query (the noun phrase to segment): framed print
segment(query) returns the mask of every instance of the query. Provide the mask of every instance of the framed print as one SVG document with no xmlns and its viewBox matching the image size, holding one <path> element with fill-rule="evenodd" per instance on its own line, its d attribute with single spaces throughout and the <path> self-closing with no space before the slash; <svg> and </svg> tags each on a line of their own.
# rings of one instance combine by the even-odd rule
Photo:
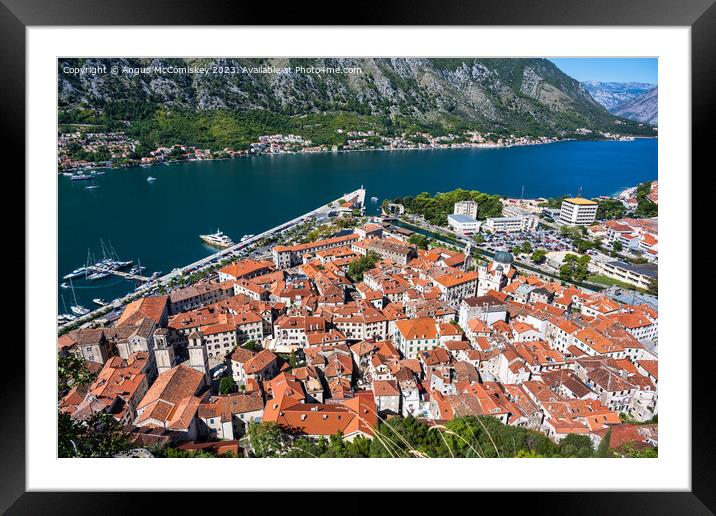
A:
<svg viewBox="0 0 716 516">
<path fill-rule="evenodd" d="M 24 365 L 16 362 L 4 393 L 6 443 L 3 507 L 11 513 L 105 511 L 108 498 L 82 491 L 528 491 L 580 512 L 641 510 L 706 514 L 713 510 L 713 445 L 703 413 L 709 413 L 708 377 L 692 336 L 691 185 L 710 123 L 715 9 L 708 0 L 687 2 L 675 12 L 668 2 L 592 5 L 582 2 L 487 6 L 422 3 L 407 11 L 357 12 L 354 26 L 338 26 L 280 11 L 270 27 L 252 8 L 235 15 L 207 4 L 200 13 L 180 1 L 169 9 L 129 3 L 94 9 L 61 3 L 2 1 L 2 70 L 19 80 L 2 82 L 6 149 L 25 148 L 26 234 L 26 331 Z M 299 475 L 275 474 L 284 465 Z"/>
</svg>

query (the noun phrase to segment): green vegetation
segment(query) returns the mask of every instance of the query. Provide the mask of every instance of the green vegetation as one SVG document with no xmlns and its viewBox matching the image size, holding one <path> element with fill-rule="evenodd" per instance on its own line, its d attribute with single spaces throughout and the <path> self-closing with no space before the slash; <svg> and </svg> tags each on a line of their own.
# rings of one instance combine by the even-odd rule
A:
<svg viewBox="0 0 716 516">
<path fill-rule="evenodd" d="M 610 286 L 617 286 L 629 290 L 637 290 L 635 286 L 621 281 L 616 279 L 605 276 L 603 275 L 593 274 L 588 276 L 587 280 L 592 283 L 595 283 Z"/>
<path fill-rule="evenodd" d="M 578 435 L 571 435 L 562 440 L 558 445 L 549 440 L 543 433 L 518 427 L 505 425 L 495 418 L 487 416 L 456 418 L 442 425 L 428 425 L 425 421 L 412 418 L 394 418 L 378 424 L 373 440 L 357 437 L 351 442 L 344 441 L 340 434 L 315 441 L 299 436 L 295 436 L 273 423 L 252 424 L 249 429 L 254 456 L 261 457 L 348 458 L 355 457 L 388 458 L 442 457 L 446 458 L 457 457 L 488 458 L 577 457 L 583 458 L 596 456 L 589 437 Z"/>
<path fill-rule="evenodd" d="M 228 452 L 221 454 L 215 454 L 210 451 L 198 449 L 196 450 L 183 450 L 170 446 L 151 446 L 146 449 L 150 451 L 155 458 L 237 458 L 235 454 Z"/>
<path fill-rule="evenodd" d="M 626 214 L 626 209 L 623 203 L 617 199 L 597 199 L 598 204 L 596 218 L 599 220 L 623 219 Z"/>
<path fill-rule="evenodd" d="M 427 237 L 421 234 L 415 234 L 410 236 L 409 240 L 408 240 L 410 244 L 417 246 L 417 248 L 425 250 L 428 249 L 428 245 L 430 244 L 431 240 Z"/>
<path fill-rule="evenodd" d="M 589 249 L 593 249 L 597 245 L 593 242 L 592 242 L 586 238 L 587 232 L 586 226 L 561 226 L 560 231 L 561 235 L 573 240 L 573 244 L 579 253 L 586 253 Z"/>
<path fill-rule="evenodd" d="M 258 343 L 254 340 L 249 340 L 240 347 L 242 347 L 246 349 L 254 351 L 258 351 L 262 349 L 259 343 Z"/>
<path fill-rule="evenodd" d="M 531 254 L 533 250 L 531 243 L 529 241 L 525 241 L 520 245 L 518 245 L 512 248 L 512 253 L 516 255 L 524 253 L 525 254 Z"/>
<path fill-rule="evenodd" d="M 498 195 L 492 195 L 477 191 L 470 191 L 462 189 L 457 189 L 450 192 L 440 193 L 433 197 L 425 191 L 414 197 L 395 198 L 392 202 L 403 205 L 408 213 L 419 214 L 432 224 L 440 226 L 447 226 L 447 215 L 452 213 L 456 202 L 467 200 L 472 200 L 478 203 L 478 219 L 483 220 L 489 217 L 499 217 L 502 212 L 502 204 Z"/>
<path fill-rule="evenodd" d="M 59 458 L 80 457 L 110 457 L 132 448 L 128 435 L 122 431 L 120 424 L 113 416 L 105 412 L 97 412 L 86 421 L 80 422 L 72 420 L 70 416 L 62 412 L 58 412 L 58 454 Z"/>
<path fill-rule="evenodd" d="M 290 437 L 282 430 L 280 426 L 273 422 L 249 423 L 248 435 L 251 445 L 253 455 L 257 457 L 273 457 L 284 453 L 288 447 L 290 442 Z"/>
<path fill-rule="evenodd" d="M 372 268 L 380 260 L 380 256 L 374 252 L 368 252 L 367 254 L 350 263 L 347 274 L 353 282 L 358 282 L 362 281 L 364 273 Z"/>
<path fill-rule="evenodd" d="M 637 448 L 633 443 L 627 443 L 616 449 L 610 448 L 611 434 L 611 428 L 602 439 L 596 452 L 596 456 L 602 458 L 615 458 L 619 457 L 624 458 L 658 458 L 658 448 L 652 447 Z"/>
<path fill-rule="evenodd" d="M 560 268 L 560 278 L 564 281 L 575 281 L 580 282 L 585 280 L 589 275 L 588 268 L 588 264 L 591 258 L 587 255 L 579 256 L 569 253 L 564 257 L 562 266 Z"/>
<path fill-rule="evenodd" d="M 649 218 L 658 216 L 658 205 L 650 201 L 647 197 L 650 193 L 651 186 L 652 182 L 640 183 L 637 187 L 636 194 L 638 205 L 634 213 L 635 216 L 641 218 Z"/>
<path fill-rule="evenodd" d="M 58 358 L 58 392 L 61 394 L 65 392 L 71 387 L 89 385 L 96 378 L 96 374 L 91 373 L 87 368 L 85 360 L 83 358 L 73 354 Z"/>
<path fill-rule="evenodd" d="M 535 263 L 537 264 L 541 264 L 545 262 L 546 258 L 546 250 L 544 249 L 535 249 L 531 256 L 531 260 Z"/>
<path fill-rule="evenodd" d="M 232 376 L 226 376 L 221 378 L 219 388 L 219 393 L 223 395 L 229 394 L 235 391 L 237 386 L 235 381 Z"/>
</svg>

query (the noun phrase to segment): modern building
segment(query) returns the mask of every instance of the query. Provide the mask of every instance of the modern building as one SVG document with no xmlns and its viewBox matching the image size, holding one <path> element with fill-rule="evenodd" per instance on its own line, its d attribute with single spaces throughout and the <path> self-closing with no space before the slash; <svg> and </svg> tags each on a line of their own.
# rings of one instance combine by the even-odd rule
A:
<svg viewBox="0 0 716 516">
<path fill-rule="evenodd" d="M 520 216 L 513 216 L 490 218 L 486 219 L 484 225 L 485 229 L 493 233 L 504 232 L 516 232 L 520 231 L 525 232 L 531 232 L 536 230 L 538 226 L 538 221 L 537 217 L 529 215 L 522 215 Z"/>
<path fill-rule="evenodd" d="M 458 234 L 465 235 L 474 234 L 479 232 L 482 223 L 473 217 L 462 214 L 448 214 L 448 223 Z"/>
<path fill-rule="evenodd" d="M 559 216 L 559 222 L 570 225 L 590 225 L 595 221 L 597 211 L 598 203 L 594 201 L 582 198 L 567 198 L 562 203 Z"/>
<path fill-rule="evenodd" d="M 474 219 L 477 219 L 478 211 L 478 205 L 475 201 L 469 200 L 464 201 L 460 201 L 454 204 L 454 209 L 453 213 L 457 215 L 465 215 Z"/>
<path fill-rule="evenodd" d="M 620 261 L 613 261 L 609 262 L 597 262 L 600 272 L 609 277 L 627 283 L 631 284 L 639 288 L 646 289 L 649 287 L 650 281 L 658 278 L 658 265 L 652 263 L 642 264 L 631 264 Z"/>
</svg>

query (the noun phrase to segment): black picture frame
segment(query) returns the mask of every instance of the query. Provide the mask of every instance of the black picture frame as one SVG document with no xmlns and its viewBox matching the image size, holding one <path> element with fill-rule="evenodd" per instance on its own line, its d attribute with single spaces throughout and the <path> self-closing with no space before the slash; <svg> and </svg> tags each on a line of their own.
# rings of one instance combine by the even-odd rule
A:
<svg viewBox="0 0 716 516">
<path fill-rule="evenodd" d="M 23 149 L 25 130 L 25 29 L 32 26 L 129 25 L 266 25 L 302 24 L 317 25 L 411 25 L 687 26 L 691 27 L 692 121 L 692 170 L 707 166 L 709 125 L 714 123 L 715 105 L 713 81 L 716 76 L 716 7 L 713 0 L 542 0 L 486 2 L 482 1 L 416 0 L 406 3 L 384 1 L 373 6 L 364 3 L 340 17 L 337 3 L 285 4 L 268 12 L 264 4 L 231 2 L 224 0 L 204 0 L 200 3 L 183 0 L 96 2 L 89 0 L 0 0 L 0 102 L 2 117 L 0 137 L 7 148 Z M 510 506 L 523 503 L 525 507 L 549 507 L 551 514 L 606 514 L 610 513 L 669 514 L 712 514 L 716 509 L 716 486 L 713 430 L 708 422 L 713 408 L 712 396 L 707 387 L 695 383 L 697 378 L 709 378 L 710 360 L 696 360 L 692 363 L 692 488 L 691 492 L 589 493 L 509 494 Z M 25 442 L 25 359 L 21 349 L 15 349 L 13 368 L 6 366 L 0 378 L 5 387 L 0 391 L 0 432 L 1 440 L 0 509 L 10 514 L 65 514 L 131 512 L 136 501 L 145 505 L 147 496 L 133 493 L 131 501 L 120 493 L 47 493 L 25 492 L 25 448 L 33 444 Z M 172 493 L 171 498 L 183 504 L 189 493 Z M 690 335 L 685 335 L 679 346 L 689 345 Z M 24 166 L 24 153 L 20 153 L 20 167 Z M 359 494 L 346 494 L 349 506 L 350 500 Z"/>
</svg>

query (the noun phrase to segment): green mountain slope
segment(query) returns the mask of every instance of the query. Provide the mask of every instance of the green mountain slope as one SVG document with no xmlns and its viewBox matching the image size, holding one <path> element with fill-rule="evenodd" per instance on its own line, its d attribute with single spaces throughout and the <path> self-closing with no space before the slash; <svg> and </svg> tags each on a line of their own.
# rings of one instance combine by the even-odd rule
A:
<svg viewBox="0 0 716 516">
<path fill-rule="evenodd" d="M 59 121 L 61 129 L 76 129 L 78 124 L 128 132 L 149 145 L 183 143 L 217 148 L 246 146 L 260 134 L 294 132 L 319 143 L 342 143 L 347 136 L 335 130 L 374 130 L 386 135 L 423 131 L 436 135 L 471 130 L 507 135 L 571 136 L 577 128 L 633 134 L 652 134 L 650 129 L 612 115 L 594 100 L 582 85 L 545 59 L 486 59 L 356 58 L 278 59 L 59 59 L 58 64 Z M 221 67 L 225 73 L 131 73 L 127 71 L 155 67 Z M 117 66 L 121 74 L 67 74 L 65 68 L 85 66 Z M 355 73 L 295 73 L 295 67 L 354 68 Z M 257 73 L 256 67 L 289 68 L 293 73 Z"/>
</svg>

